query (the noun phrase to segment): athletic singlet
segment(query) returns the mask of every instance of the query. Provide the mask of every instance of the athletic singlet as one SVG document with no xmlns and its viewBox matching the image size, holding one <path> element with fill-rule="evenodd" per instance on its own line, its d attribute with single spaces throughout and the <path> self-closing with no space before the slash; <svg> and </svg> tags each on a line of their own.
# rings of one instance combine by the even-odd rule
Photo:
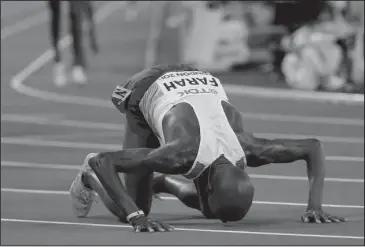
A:
<svg viewBox="0 0 365 247">
<path fill-rule="evenodd" d="M 243 150 L 236 135 L 232 129 L 227 119 L 223 108 L 221 104 L 224 101 L 228 102 L 228 99 L 219 79 L 212 76 L 210 73 L 198 71 L 183 71 L 181 72 L 170 72 L 166 73 L 157 79 L 149 88 L 145 93 L 139 105 L 141 111 L 149 125 L 159 139 L 161 145 L 165 144 L 162 125 L 162 120 L 165 115 L 173 106 L 183 102 L 188 103 L 194 110 L 199 122 L 200 128 L 200 140 L 199 151 L 192 167 L 184 176 L 189 179 L 195 179 L 222 154 L 235 165 L 238 161 L 246 164 L 245 155 Z"/>
</svg>

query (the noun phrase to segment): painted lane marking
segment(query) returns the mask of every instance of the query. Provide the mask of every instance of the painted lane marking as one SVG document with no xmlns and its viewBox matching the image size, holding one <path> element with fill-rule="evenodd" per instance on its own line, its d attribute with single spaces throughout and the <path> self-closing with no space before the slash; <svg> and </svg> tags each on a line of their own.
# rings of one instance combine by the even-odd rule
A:
<svg viewBox="0 0 365 247">
<path fill-rule="evenodd" d="M 5 167 L 28 168 L 43 169 L 66 170 L 72 170 L 79 171 L 82 167 L 78 165 L 58 164 L 44 164 L 24 162 L 5 161 L 1 160 L 1 167 Z M 277 180 L 303 181 L 308 181 L 308 178 L 303 176 L 288 176 L 276 175 L 254 174 L 250 174 L 248 175 L 252 178 L 262 179 Z M 336 178 L 326 177 L 325 180 L 327 182 L 331 182 L 352 183 L 364 183 L 364 179 L 346 178 Z"/>
<path fill-rule="evenodd" d="M 122 145 L 116 144 L 89 143 L 87 142 L 75 142 L 57 141 L 53 141 L 34 139 L 23 138 L 1 137 L 1 144 L 23 145 L 28 146 L 36 146 L 51 147 L 74 148 L 86 149 L 109 150 L 118 150 L 122 148 Z M 339 161 L 362 162 L 364 162 L 364 157 L 358 157 L 336 156 L 326 156 L 326 160 Z"/>
<path fill-rule="evenodd" d="M 15 193 L 26 194 L 34 194 L 55 195 L 69 195 L 69 191 L 62 191 L 40 190 L 21 189 L 9 188 L 1 188 L 1 192 Z M 263 201 L 253 201 L 253 204 L 263 205 L 282 206 L 295 206 L 304 207 L 309 206 L 305 203 L 281 202 Z M 360 209 L 364 209 L 364 205 L 346 205 L 326 204 L 321 205 L 324 207 L 333 208 L 343 208 Z M 175 197 L 167 196 L 162 196 L 161 199 L 169 201 L 177 201 L 179 200 Z"/>
</svg>

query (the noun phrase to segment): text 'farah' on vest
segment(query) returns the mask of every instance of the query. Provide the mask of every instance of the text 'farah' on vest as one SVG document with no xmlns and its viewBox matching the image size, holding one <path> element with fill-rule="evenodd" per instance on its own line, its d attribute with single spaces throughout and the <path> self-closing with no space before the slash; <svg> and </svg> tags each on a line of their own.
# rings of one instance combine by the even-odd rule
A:
<svg viewBox="0 0 365 247">
<path fill-rule="evenodd" d="M 172 81 L 164 83 L 163 84 L 167 91 L 172 91 L 170 90 L 176 89 L 190 85 L 206 85 L 218 87 L 218 83 L 216 79 L 214 78 L 213 77 L 208 80 L 206 77 L 200 78 L 196 78 L 192 77 L 194 78 L 187 78 L 179 80 Z"/>
</svg>

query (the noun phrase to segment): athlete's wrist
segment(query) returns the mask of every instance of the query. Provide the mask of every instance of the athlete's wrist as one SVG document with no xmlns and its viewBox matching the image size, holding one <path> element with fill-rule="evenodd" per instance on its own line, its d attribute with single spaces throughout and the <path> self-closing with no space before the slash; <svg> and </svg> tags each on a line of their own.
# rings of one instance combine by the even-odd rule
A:
<svg viewBox="0 0 365 247">
<path fill-rule="evenodd" d="M 133 223 L 136 219 L 141 217 L 145 217 L 145 215 L 143 211 L 141 210 L 137 210 L 139 211 L 136 211 L 128 215 L 126 218 L 129 223 Z"/>
</svg>

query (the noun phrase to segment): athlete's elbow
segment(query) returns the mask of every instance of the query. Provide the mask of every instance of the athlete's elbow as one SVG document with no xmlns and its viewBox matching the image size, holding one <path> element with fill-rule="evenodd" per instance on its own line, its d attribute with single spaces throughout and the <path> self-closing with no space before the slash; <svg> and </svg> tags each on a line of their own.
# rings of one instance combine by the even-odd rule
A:
<svg viewBox="0 0 365 247">
<path fill-rule="evenodd" d="M 323 144 L 320 140 L 313 138 L 312 139 L 308 139 L 307 142 L 306 149 L 307 149 L 305 158 L 307 161 L 315 157 L 316 159 L 320 158 L 325 155 L 324 154 Z"/>
<path fill-rule="evenodd" d="M 310 152 L 315 152 L 322 151 L 323 149 L 323 144 L 320 140 L 313 138 L 308 140 L 308 147 Z"/>
<path fill-rule="evenodd" d="M 308 139 L 309 144 L 313 146 L 314 147 L 320 148 L 322 146 L 322 142 L 319 140 L 315 138 L 312 138 Z"/>
</svg>

